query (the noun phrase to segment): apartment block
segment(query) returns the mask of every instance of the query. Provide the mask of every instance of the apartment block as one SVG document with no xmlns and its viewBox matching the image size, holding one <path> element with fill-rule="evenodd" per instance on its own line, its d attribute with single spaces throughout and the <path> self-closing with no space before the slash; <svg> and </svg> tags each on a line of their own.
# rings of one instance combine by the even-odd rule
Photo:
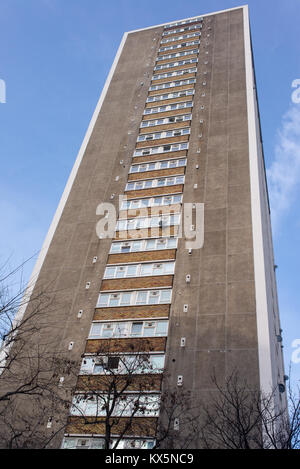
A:
<svg viewBox="0 0 300 469">
<path fill-rule="evenodd" d="M 136 411 L 131 425 L 120 441 L 119 448 L 150 448 L 154 447 L 160 415 L 160 401 L 162 390 L 190 391 L 193 403 L 198 405 L 216 391 L 212 378 L 213 374 L 221 384 L 235 371 L 253 387 L 266 392 L 276 389 L 275 406 L 285 405 L 283 357 L 279 340 L 280 332 L 269 209 L 249 27 L 248 8 L 244 6 L 125 33 L 43 247 L 33 275 L 32 291 L 51 281 L 59 306 L 51 314 L 51 319 L 62 326 L 53 332 L 52 347 L 64 351 L 66 356 L 78 363 L 76 389 L 66 415 L 66 427 L 53 442 L 53 448 L 104 448 L 105 412 L 94 393 L 108 392 L 103 387 L 103 377 L 109 369 L 125 378 L 127 368 L 139 356 L 148 356 L 144 370 L 137 368 L 134 379 L 118 403 L 115 412 L 122 412 L 122 418 L 112 434 L 112 445 L 130 418 L 137 399 L 143 399 L 143 412 Z M 188 250 L 184 234 L 185 204 L 204 204 L 204 245 Z M 112 237 L 99 236 L 100 204 L 114 205 L 117 214 Z M 49 410 L 44 431 L 55 431 L 55 422 L 46 429 L 48 419 L 56 420 Z M 201 447 L 196 437 L 193 447 Z M 140 396 L 141 382 L 145 393 Z"/>
</svg>

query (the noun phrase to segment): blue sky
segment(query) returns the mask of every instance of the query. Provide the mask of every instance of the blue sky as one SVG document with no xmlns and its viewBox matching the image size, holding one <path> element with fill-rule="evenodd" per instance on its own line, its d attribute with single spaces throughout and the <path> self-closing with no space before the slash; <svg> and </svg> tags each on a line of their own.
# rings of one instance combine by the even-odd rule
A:
<svg viewBox="0 0 300 469">
<path fill-rule="evenodd" d="M 53 216 L 124 31 L 135 29 L 242 5 L 237 1 L 154 0 L 150 2 L 134 0 L 115 0 L 111 2 L 95 0 L 0 0 L 0 79 L 5 80 L 7 89 L 6 104 L 0 104 L 0 176 L 1 198 L 0 263 L 10 256 L 13 267 L 39 251 Z M 300 245 L 300 104 L 291 103 L 292 81 L 300 77 L 299 0 L 249 0 L 250 15 L 266 163 L 268 173 L 274 230 L 275 261 L 278 266 L 277 275 L 286 364 L 291 358 L 293 341 L 300 338 L 300 300 L 299 277 Z M 300 380 L 300 363 L 293 365 L 293 380 Z M 33 268 L 33 260 L 27 263 L 24 273 L 26 279 Z"/>
</svg>

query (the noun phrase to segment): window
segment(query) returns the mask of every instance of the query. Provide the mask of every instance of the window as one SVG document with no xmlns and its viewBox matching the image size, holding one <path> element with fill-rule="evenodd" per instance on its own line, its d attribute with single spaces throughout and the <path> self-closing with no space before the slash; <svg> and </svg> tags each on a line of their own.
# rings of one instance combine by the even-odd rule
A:
<svg viewBox="0 0 300 469">
<path fill-rule="evenodd" d="M 110 324 L 105 324 L 103 327 L 102 337 L 108 338 L 112 337 L 113 333 L 113 326 Z M 100 329 L 100 325 L 98 324 L 96 324 L 95 327 L 92 328 L 93 335 L 97 335 L 99 336 L 101 334 L 97 334 L 98 330 Z"/>
<path fill-rule="evenodd" d="M 66 437 L 63 442 L 62 449 L 104 449 L 105 445 L 105 440 L 102 438 L 70 438 Z M 147 444 L 147 442 L 144 443 Z"/>
<path fill-rule="evenodd" d="M 80 371 L 80 374 L 86 375 L 109 374 L 112 372 L 119 374 L 126 374 L 131 373 L 135 374 L 152 373 L 162 373 L 164 367 L 165 355 L 163 354 L 145 353 L 147 354 L 138 354 L 111 356 L 112 355 L 92 357 L 94 356 L 87 356 L 83 358 Z M 157 322 L 156 330 L 158 335 L 163 332 L 166 336 L 166 326 Z M 144 329 L 148 329 L 146 325 Z"/>
<path fill-rule="evenodd" d="M 141 265 L 140 270 L 141 277 L 142 276 L 148 276 L 152 274 L 153 267 L 152 264 L 143 264 L 145 265 Z"/>
<path fill-rule="evenodd" d="M 127 393 L 121 395 L 117 401 L 113 403 L 114 407 L 112 411 L 112 416 L 118 415 L 123 417 L 132 415 L 133 409 L 139 408 L 135 413 L 135 416 L 158 416 L 159 410 L 160 398 L 159 394 L 147 394 L 143 395 L 132 393 Z M 103 393 L 104 394 L 90 395 L 76 395 L 73 399 L 73 404 L 71 408 L 71 415 L 98 417 L 99 416 L 106 416 L 106 407 L 111 408 L 112 402 L 112 398 Z"/>
<path fill-rule="evenodd" d="M 171 131 L 167 131 L 153 134 L 153 140 L 161 139 L 163 138 L 167 138 L 175 136 L 185 135 L 190 133 L 190 128 L 185 128 L 183 129 L 178 129 Z M 138 141 L 148 140 L 147 139 L 147 134 L 138 137 Z M 130 171 L 131 172 L 137 172 L 137 168 L 136 167 L 132 167 Z"/>
<path fill-rule="evenodd" d="M 173 151 L 183 150 L 188 148 L 188 143 L 181 143 L 179 144 L 168 145 L 162 146 L 149 148 L 147 151 L 148 153 L 146 154 L 166 153 L 166 152 Z M 144 156 L 144 154 L 145 154 L 143 150 L 136 150 L 134 153 L 134 157 L 140 156 Z M 129 182 L 131 183 L 127 183 L 127 190 L 132 190 L 132 189 L 134 182 Z M 176 119 L 177 123 L 178 122 L 180 120 Z M 172 122 L 176 121 L 174 120 L 175 121 L 170 121 Z"/>
<path fill-rule="evenodd" d="M 124 243 L 120 242 L 112 243 L 111 253 L 122 253 L 125 246 L 127 252 L 133 252 L 154 250 L 161 249 L 169 249 L 176 248 L 177 244 L 177 238 L 159 238 L 157 239 L 153 239 L 137 241 L 133 241 Z M 177 198 L 179 203 L 181 200 L 181 195 L 177 196 L 171 196 L 175 204 L 176 198 Z M 110 276 L 115 271 L 111 271 Z M 112 269 L 116 269 L 113 266 Z M 108 278 L 113 278 L 112 276 Z"/>
<path fill-rule="evenodd" d="M 120 304 L 121 306 L 125 306 L 130 305 L 131 301 L 131 298 L 132 294 L 130 293 L 124 293 L 122 294 L 121 295 L 121 299 Z"/>
<path fill-rule="evenodd" d="M 198 45 L 200 44 L 200 40 L 194 40 L 189 42 L 181 43 L 176 45 L 172 45 L 161 47 L 159 50 L 159 52 L 169 51 L 179 49 L 182 47 L 184 47 L 194 45 Z"/>
<path fill-rule="evenodd" d="M 180 76 L 187 73 L 193 73 L 197 72 L 197 68 L 195 67 L 192 68 L 181 70 L 165 73 L 159 74 L 152 76 L 152 81 L 156 80 L 170 77 L 175 76 Z"/>
<path fill-rule="evenodd" d="M 130 220 L 123 220 L 120 225 L 120 221 L 117 222 L 116 231 L 123 230 L 130 230 L 145 229 L 153 227 L 169 226 L 176 225 L 180 224 L 180 214 L 174 215 L 165 215 L 158 217 L 159 216 L 154 216 L 150 218 L 137 218 Z M 180 184 L 180 182 L 175 182 L 175 184 Z M 170 186 L 174 184 L 169 183 Z"/>
<path fill-rule="evenodd" d="M 149 304 L 158 304 L 160 299 L 159 297 L 159 293 L 157 292 L 150 292 L 149 299 Z"/>
<path fill-rule="evenodd" d="M 129 277 L 135 277 L 137 274 L 138 266 L 136 265 L 131 265 L 127 267 L 127 269 L 126 276 Z"/>
<path fill-rule="evenodd" d="M 147 240 L 146 249 L 147 250 L 151 250 L 156 248 L 157 242 L 156 240 L 149 240 L 148 242 Z"/>
<path fill-rule="evenodd" d="M 155 321 L 127 321 L 107 323 L 92 323 L 89 339 L 125 338 L 136 337 L 143 337 L 166 336 L 168 329 L 168 320 L 157 320 Z M 118 369 L 119 367 L 120 357 L 110 356 L 106 357 L 104 356 L 95 358 L 95 374 L 104 372 L 105 370 Z M 159 295 L 152 295 L 152 298 L 159 299 Z M 89 362 L 89 368 L 92 366 Z M 83 366 L 87 369 L 86 364 Z"/>
<path fill-rule="evenodd" d="M 173 176 L 175 177 L 165 178 L 167 177 L 162 178 L 142 181 L 133 183 L 127 184 L 125 191 L 132 190 L 140 190 L 144 189 L 151 188 L 166 186 L 182 184 L 184 184 L 184 176 Z M 121 225 L 121 229 L 125 229 L 126 221 L 127 220 L 120 220 L 118 223 L 118 230 Z M 136 223 L 136 220 L 129 220 L 129 223 L 133 223 L 132 224 Z"/>
<path fill-rule="evenodd" d="M 97 305 L 97 307 L 111 307 L 126 306 L 142 304 L 153 304 L 153 298 L 157 299 L 159 304 L 167 304 L 171 302 L 172 289 L 163 289 L 161 290 L 148 290 L 127 292 L 117 294 L 113 293 L 100 293 Z"/>
<path fill-rule="evenodd" d="M 175 62 L 168 63 L 164 64 L 158 65 L 153 69 L 155 70 L 159 70 L 176 67 L 179 66 L 186 65 L 198 62 L 198 60 L 197 58 L 193 58 L 193 59 L 182 60 Z"/>
<path fill-rule="evenodd" d="M 171 81 L 173 82 L 164 83 L 156 85 L 151 85 L 149 89 L 149 91 L 154 91 L 166 89 L 178 86 L 182 86 L 184 85 L 197 83 L 195 78 L 191 78 L 189 79 L 181 80 Z"/>
<path fill-rule="evenodd" d="M 105 278 L 113 278 L 114 276 L 114 268 L 112 267 L 107 267 L 105 273 Z"/>
<path fill-rule="evenodd" d="M 135 241 L 133 242 L 132 243 L 132 247 L 133 251 L 140 251 L 142 248 L 142 241 Z"/>
<path fill-rule="evenodd" d="M 156 323 L 154 322 L 146 322 L 144 326 L 144 337 L 154 337 L 155 335 Z"/>
<path fill-rule="evenodd" d="M 120 358 L 118 357 L 113 357 L 109 356 L 108 358 L 107 367 L 108 369 L 113 370 L 117 369 L 119 368 L 119 364 Z"/>
<path fill-rule="evenodd" d="M 120 301 L 121 295 L 117 294 L 112 294 L 110 297 L 110 299 L 109 306 L 113 307 L 118 305 Z"/>
<path fill-rule="evenodd" d="M 149 108 L 144 111 L 144 114 L 148 115 L 151 114 L 155 113 L 168 111 L 173 110 L 182 109 L 193 106 L 193 103 L 189 101 L 189 102 L 180 103 L 163 106 L 157 107 Z"/>
<path fill-rule="evenodd" d="M 136 304 L 145 304 L 147 303 L 148 293 L 149 292 L 140 291 L 137 295 Z"/>
<path fill-rule="evenodd" d="M 155 445 L 155 440 L 148 440 L 128 439 L 124 439 L 119 441 L 118 449 L 153 449 Z M 114 444 L 114 442 L 117 440 L 112 440 L 112 448 Z"/>
<path fill-rule="evenodd" d="M 136 277 L 154 275 L 161 275 L 170 274 L 174 273 L 175 263 L 174 261 L 168 261 L 161 264 L 159 264 L 159 270 L 156 264 L 152 263 L 140 264 L 131 264 L 126 266 L 118 267 L 107 267 L 104 274 L 104 279 Z"/>
<path fill-rule="evenodd" d="M 143 322 L 134 322 L 136 323 L 132 323 L 131 332 L 131 336 L 141 336 L 143 327 Z"/>
</svg>

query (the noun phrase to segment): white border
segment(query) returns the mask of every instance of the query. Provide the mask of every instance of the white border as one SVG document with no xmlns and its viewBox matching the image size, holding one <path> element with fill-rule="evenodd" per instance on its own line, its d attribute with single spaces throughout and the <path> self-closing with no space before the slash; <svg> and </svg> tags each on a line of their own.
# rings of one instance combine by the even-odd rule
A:
<svg viewBox="0 0 300 469">
<path fill-rule="evenodd" d="M 243 6 L 244 24 L 244 34 L 247 98 L 248 122 L 249 153 L 250 175 L 251 201 L 253 243 L 255 285 L 257 328 L 259 365 L 260 383 L 260 388 L 263 393 L 268 394 L 274 390 L 274 385 L 272 375 L 272 358 L 270 336 L 270 327 L 268 315 L 268 307 L 265 257 L 263 237 L 263 231 L 262 196 L 260 182 L 260 176 L 258 142 L 258 118 L 255 106 L 255 89 L 250 32 L 248 6 Z"/>
</svg>

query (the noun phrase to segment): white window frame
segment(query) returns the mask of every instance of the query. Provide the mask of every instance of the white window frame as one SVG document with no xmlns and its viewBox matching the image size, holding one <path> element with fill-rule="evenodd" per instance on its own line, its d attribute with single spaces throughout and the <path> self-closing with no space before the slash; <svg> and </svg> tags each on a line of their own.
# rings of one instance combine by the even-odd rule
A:
<svg viewBox="0 0 300 469">
<path fill-rule="evenodd" d="M 180 57 L 191 55 L 194 55 L 199 53 L 199 48 L 195 48 L 195 49 L 185 51 L 174 53 L 164 55 L 160 56 L 157 57 L 157 62 L 159 62 L 161 61 L 175 58 Z"/>
<path fill-rule="evenodd" d="M 117 254 L 122 253 L 122 245 L 129 245 L 129 250 L 125 253 L 136 252 L 145 252 L 158 250 L 177 249 L 178 239 L 173 237 L 171 238 L 152 238 L 134 241 L 125 242 L 127 241 L 119 242 L 115 242 L 111 244 L 110 254 Z M 147 249 L 147 245 L 151 242 L 155 241 L 153 249 Z M 136 243 L 140 243 L 141 249 L 134 249 L 134 246 L 138 244 Z M 113 250 L 114 245 L 119 245 L 119 250 Z M 172 241 L 172 247 L 170 245 Z M 160 246 L 165 246 L 163 248 Z"/>
<path fill-rule="evenodd" d="M 180 213 L 176 213 L 178 214 L 162 215 L 160 216 L 156 215 L 147 218 L 143 217 L 139 217 L 131 219 L 121 219 L 117 221 L 116 227 L 116 231 L 127 231 L 140 229 L 155 228 L 175 226 L 180 224 Z"/>
<path fill-rule="evenodd" d="M 197 67 L 191 67 L 193 68 L 189 68 L 161 74 L 153 75 L 151 79 L 153 81 L 170 77 L 181 76 L 185 74 L 196 73 L 197 73 Z"/>
<path fill-rule="evenodd" d="M 152 188 L 171 186 L 176 185 L 180 185 L 185 183 L 185 176 L 183 175 L 179 175 L 177 176 L 173 176 L 163 177 L 155 179 L 149 179 L 129 182 L 126 186 L 125 191 L 129 191 L 142 190 Z"/>
<path fill-rule="evenodd" d="M 196 45 L 200 45 L 201 40 L 196 40 L 192 41 L 187 41 L 186 43 L 182 44 L 173 45 L 161 47 L 159 48 L 159 52 L 164 52 L 164 51 L 180 49 L 182 47 L 187 47 Z"/>
<path fill-rule="evenodd" d="M 183 101 L 185 102 L 180 102 L 176 103 L 168 104 L 161 106 L 162 105 L 155 106 L 151 108 L 147 108 L 145 109 L 143 114 L 146 115 L 159 113 L 163 112 L 167 112 L 171 110 L 175 110 L 188 108 L 189 107 L 193 107 L 193 101 Z"/>
<path fill-rule="evenodd" d="M 188 114 L 171 116 L 166 118 L 161 119 L 149 120 L 142 121 L 140 128 L 154 127 L 160 125 L 164 125 L 172 123 L 183 122 L 192 121 L 192 114 L 190 113 Z"/>
<path fill-rule="evenodd" d="M 165 364 L 165 353 L 150 353 L 140 354 L 120 353 L 116 352 L 107 355 L 85 356 L 82 361 L 79 375 L 102 375 L 109 374 L 109 369 L 105 369 L 105 365 L 110 357 L 119 359 L 118 369 L 114 369 L 114 373 L 118 374 L 128 374 L 128 369 L 133 374 L 159 374 L 163 372 Z M 142 371 L 140 370 L 138 364 L 144 355 L 147 359 L 144 363 Z M 130 368 L 131 361 L 135 361 L 136 368 Z M 161 361 L 160 366 L 156 364 L 157 359 Z M 137 358 L 141 355 L 141 359 Z M 97 367 L 99 370 L 95 371 Z M 149 368 L 147 366 L 149 362 Z M 103 370 L 100 370 L 102 366 Z"/>
<path fill-rule="evenodd" d="M 134 405 L 138 399 L 141 404 L 141 412 L 137 411 L 134 416 L 149 416 L 156 417 L 159 415 L 160 393 L 147 393 L 142 395 L 139 393 L 129 392 L 122 395 L 111 416 L 131 416 L 133 411 Z M 73 397 L 71 411 L 70 409 L 70 414 L 76 416 L 83 416 L 100 417 L 106 415 L 106 410 L 102 407 L 107 401 L 106 395 L 104 392 L 101 396 L 100 393 L 87 395 L 88 394 L 77 394 Z"/>
<path fill-rule="evenodd" d="M 65 436 L 61 448 L 62 449 L 76 450 L 79 449 L 104 449 L 105 444 L 105 440 L 104 436 L 85 437 L 69 436 Z M 119 442 L 117 449 L 152 449 L 155 445 L 155 439 L 147 438 L 122 438 Z M 110 448 L 114 448 L 114 446 L 117 440 L 113 438 L 110 445 Z M 84 440 L 85 444 L 81 444 Z"/>
<path fill-rule="evenodd" d="M 151 85 L 149 89 L 149 91 L 157 91 L 166 89 L 175 88 L 178 86 L 183 86 L 193 84 L 197 83 L 196 82 L 196 78 L 192 77 L 194 78 L 191 78 L 183 80 L 177 80 L 159 84 L 157 85 Z"/>
<path fill-rule="evenodd" d="M 146 156 L 156 154 L 160 154 L 167 153 L 184 150 L 188 150 L 189 144 L 188 142 L 184 142 L 180 143 L 168 144 L 150 147 L 147 147 L 135 150 L 133 157 Z"/>
<path fill-rule="evenodd" d="M 135 319 L 128 321 L 123 321 L 101 322 L 102 321 L 93 322 L 91 326 L 89 335 L 88 340 L 94 340 L 128 338 L 160 337 L 167 337 L 168 333 L 168 327 L 169 321 L 166 319 L 152 319 L 144 320 Z M 138 324 L 141 328 L 140 333 L 133 333 L 133 326 Z M 153 335 L 146 335 L 145 333 L 148 327 L 153 328 Z M 104 331 L 109 327 L 112 333 L 109 337 L 104 335 Z M 157 332 L 158 328 L 163 323 L 165 331 L 162 333 Z M 96 326 L 100 332 L 96 333 L 92 333 Z M 99 356 L 98 364 L 104 361 L 104 359 L 102 360 Z M 118 354 L 111 354 L 111 357 L 118 356 Z M 121 326 L 122 334 L 118 333 Z M 97 365 L 97 361 L 95 364 Z"/>
<path fill-rule="evenodd" d="M 129 173 L 132 174 L 137 174 L 146 172 L 159 170 L 164 169 L 176 168 L 181 167 L 185 167 L 187 163 L 187 158 L 178 158 L 180 159 L 165 160 L 157 162 L 148 162 L 144 164 L 140 164 L 132 165 L 130 168 Z M 141 170 L 143 169 L 141 168 L 147 168 L 145 169 Z"/>
<path fill-rule="evenodd" d="M 168 288 L 167 289 L 153 290 L 143 290 L 142 291 L 146 293 L 146 302 L 143 303 L 137 302 L 138 294 L 141 290 L 137 290 L 132 291 L 128 292 L 112 292 L 108 293 L 102 292 L 99 295 L 98 302 L 96 307 L 99 308 L 113 307 L 142 305 L 155 304 L 170 304 L 172 300 L 172 289 Z M 150 298 L 150 293 L 153 292 L 157 293 L 158 299 L 158 303 L 153 303 L 149 302 Z M 119 299 L 118 304 L 111 306 L 110 301 L 113 295 L 118 295 Z M 126 295 L 130 295 L 129 302 L 122 303 L 122 299 Z M 100 301 L 103 297 L 107 298 L 106 306 Z M 167 301 L 162 299 L 163 295 L 167 293 L 169 297 Z"/>
<path fill-rule="evenodd" d="M 167 69 L 183 65 L 198 63 L 198 58 L 192 58 L 190 59 L 182 60 L 174 62 L 167 63 L 158 65 L 154 67 L 154 71 L 160 70 Z"/>
<path fill-rule="evenodd" d="M 182 21 L 177 22 L 164 26 L 164 30 L 167 30 L 174 27 L 191 23 L 196 22 L 203 22 L 203 17 L 198 17 L 194 18 Z"/>
<path fill-rule="evenodd" d="M 113 279 L 130 278 L 145 277 L 150 276 L 173 275 L 175 270 L 175 261 L 165 261 L 163 262 L 159 261 L 149 263 L 140 263 L 125 265 L 108 265 L 105 270 L 103 278 L 109 280 Z M 149 273 L 143 273 L 143 268 L 148 267 L 152 271 Z M 127 272 L 134 267 L 136 270 L 134 275 L 129 275 L 131 274 Z M 161 267 L 161 272 L 157 272 L 156 269 L 159 264 Z M 120 269 L 123 269 L 124 275 L 119 275 Z M 110 272 L 113 271 L 113 275 L 108 275 L 108 272 Z"/>
<path fill-rule="evenodd" d="M 195 90 L 194 88 L 190 88 L 192 89 L 169 93 L 160 95 L 150 96 L 148 97 L 146 102 L 149 103 L 163 101 L 180 97 L 193 96 L 195 92 Z"/>
<path fill-rule="evenodd" d="M 173 195 L 157 196 L 149 198 L 131 199 L 123 201 L 120 208 L 121 211 L 128 210 L 148 208 L 154 207 L 165 206 L 170 206 L 176 204 L 182 204 L 182 194 L 175 194 Z"/>
<path fill-rule="evenodd" d="M 181 28 L 169 30 L 170 31 L 165 31 L 163 32 L 163 36 L 168 36 L 166 35 L 174 34 L 186 31 L 191 31 L 197 29 L 202 29 L 203 26 L 202 23 L 200 23 L 190 26 L 186 26 Z"/>
<path fill-rule="evenodd" d="M 73 436 L 69 437 L 65 437 L 62 444 L 61 449 L 71 449 L 75 450 L 80 449 L 104 449 L 105 447 L 105 440 L 104 436 L 102 437 L 95 437 L 91 438 L 83 437 L 76 437 Z"/>
<path fill-rule="evenodd" d="M 176 42 L 183 39 L 189 39 L 195 37 L 200 37 L 201 35 L 201 31 L 198 32 L 185 34 L 177 36 L 175 36 L 171 38 L 165 38 L 161 40 L 160 44 L 166 44 L 172 42 Z"/>
<path fill-rule="evenodd" d="M 137 142 L 150 142 L 157 140 L 179 136 L 190 135 L 190 127 L 186 126 L 187 127 L 169 130 L 168 130 L 146 134 L 140 134 L 138 137 Z M 175 134 L 179 134 L 180 135 L 175 135 Z"/>
</svg>

